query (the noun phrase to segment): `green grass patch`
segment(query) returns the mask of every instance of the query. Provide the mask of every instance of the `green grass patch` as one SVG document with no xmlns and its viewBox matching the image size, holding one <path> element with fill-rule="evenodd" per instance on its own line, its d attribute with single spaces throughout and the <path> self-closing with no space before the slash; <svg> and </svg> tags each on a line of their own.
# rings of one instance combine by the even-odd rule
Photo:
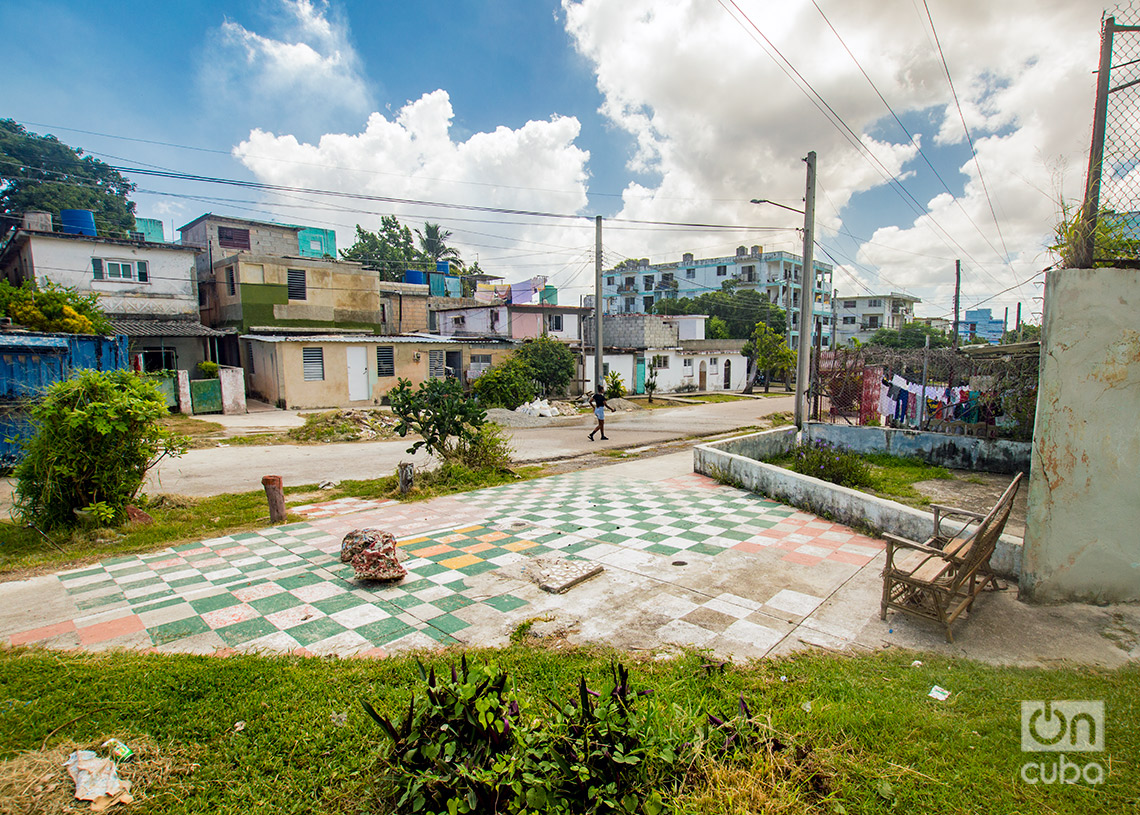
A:
<svg viewBox="0 0 1140 815">
<path fill-rule="evenodd" d="M 36 531 L 10 522 L 0 521 L 0 575 L 47 569 L 59 569 L 106 558 L 155 550 L 171 545 L 270 526 L 266 498 L 263 490 L 198 498 L 161 495 L 139 503 L 155 519 L 151 525 L 128 524 L 115 529 L 77 529 L 70 532 L 49 533 L 50 541 Z M 286 503 L 290 506 L 345 497 L 372 499 L 391 498 L 412 501 L 510 483 L 541 476 L 545 469 L 536 465 L 517 468 L 513 471 L 474 471 L 464 466 L 444 466 L 417 474 L 415 488 L 406 496 L 399 496 L 396 475 L 375 479 L 342 481 L 334 488 L 317 492 L 316 484 L 285 487 Z M 290 514 L 286 522 L 291 523 L 302 519 Z"/>
<path fill-rule="evenodd" d="M 928 463 L 920 459 L 895 456 L 883 453 L 859 454 L 835 450 L 834 454 L 859 466 L 859 479 L 847 485 L 860 490 L 918 507 L 931 503 L 930 498 L 914 488 L 913 484 L 922 481 L 955 478 L 946 468 Z M 795 471 L 795 452 L 791 454 L 771 459 L 766 462 Z M 818 475 L 814 471 L 798 470 L 839 484 L 829 469 Z M 840 473 L 846 473 L 849 468 L 840 468 Z M 822 451 L 822 456 L 827 457 L 827 451 Z"/>
<path fill-rule="evenodd" d="M 749 399 L 749 397 L 726 393 L 709 393 L 700 395 L 697 398 L 702 402 L 708 404 L 729 402 L 744 401 Z"/>
<path fill-rule="evenodd" d="M 638 659 L 601 650 L 518 647 L 467 653 L 471 662 L 492 661 L 509 675 L 511 692 L 528 721 L 549 712 L 550 700 L 570 699 L 580 676 L 594 690 L 604 687 L 614 657 L 630 667 L 632 688 L 654 691 L 637 704 L 655 706 L 658 732 L 699 739 L 708 715 L 730 718 L 743 699 L 769 739 L 763 749 L 746 749 L 694 765 L 686 775 L 658 789 L 669 813 L 1056 813 L 1060 815 L 1135 811 L 1139 786 L 1140 725 L 1133 706 L 1140 670 L 1001 668 L 927 655 L 921 667 L 909 667 L 914 654 L 893 652 L 850 658 L 810 654 L 718 669 L 698 653 L 672 660 Z M 10 648 L 0 653 L 0 683 L 5 689 L 0 755 L 7 759 L 23 751 L 49 750 L 64 741 L 99 742 L 110 734 L 150 739 L 170 755 L 192 757 L 193 771 L 141 790 L 147 813 L 220 812 L 386 812 L 390 802 L 376 801 L 375 777 L 383 767 L 381 729 L 361 710 L 360 699 L 367 699 L 382 716 L 399 717 L 422 684 L 411 656 L 375 660 L 62 652 Z M 1072 762 L 1099 761 L 1109 772 L 1104 784 L 1027 785 L 1019 775 L 1026 761 L 1055 761 L 1054 754 L 1021 753 L 1020 701 L 1024 699 L 1103 699 L 1107 723 L 1105 753 L 1067 755 Z M 458 653 L 421 654 L 428 667 L 447 674 Z M 935 683 L 952 691 L 944 703 L 926 696 Z M 0 788 L 0 799 L 14 801 L 23 788 Z"/>
<path fill-rule="evenodd" d="M 219 423 L 200 419 L 180 413 L 169 414 L 161 423 L 175 434 L 188 436 L 192 438 L 207 435 L 223 432 L 225 427 Z"/>
</svg>

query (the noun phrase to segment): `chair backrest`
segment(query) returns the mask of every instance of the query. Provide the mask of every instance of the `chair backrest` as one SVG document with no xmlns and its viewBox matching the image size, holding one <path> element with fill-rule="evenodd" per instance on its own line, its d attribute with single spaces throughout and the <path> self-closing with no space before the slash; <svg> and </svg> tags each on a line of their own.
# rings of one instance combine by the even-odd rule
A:
<svg viewBox="0 0 1140 815">
<path fill-rule="evenodd" d="M 973 537 L 972 543 L 952 585 L 955 588 L 989 560 L 1009 517 L 1023 474 L 1018 473 L 994 506 L 981 522 Z"/>
</svg>

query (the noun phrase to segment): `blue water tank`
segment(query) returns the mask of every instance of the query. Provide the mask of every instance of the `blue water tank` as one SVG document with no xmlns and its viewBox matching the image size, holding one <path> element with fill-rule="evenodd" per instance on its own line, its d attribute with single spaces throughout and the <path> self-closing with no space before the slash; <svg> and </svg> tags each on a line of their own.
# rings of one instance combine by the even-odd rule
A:
<svg viewBox="0 0 1140 815">
<path fill-rule="evenodd" d="M 97 235 L 93 211 L 80 209 L 61 209 L 60 218 L 63 233 L 80 235 L 93 236 Z"/>
<path fill-rule="evenodd" d="M 424 285 L 427 282 L 425 273 L 418 270 L 409 270 L 405 270 L 404 277 L 404 283 Z"/>
</svg>

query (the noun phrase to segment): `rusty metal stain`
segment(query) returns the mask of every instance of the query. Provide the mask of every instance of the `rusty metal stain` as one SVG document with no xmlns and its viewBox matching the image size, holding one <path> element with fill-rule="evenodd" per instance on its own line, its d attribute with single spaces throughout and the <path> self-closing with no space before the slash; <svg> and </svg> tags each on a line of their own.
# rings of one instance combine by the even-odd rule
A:
<svg viewBox="0 0 1140 815">
<path fill-rule="evenodd" d="M 1104 361 L 1094 366 L 1090 374 L 1092 378 L 1100 381 L 1110 388 L 1121 387 L 1133 376 L 1140 376 L 1140 333 L 1129 330 L 1124 332 L 1124 336 L 1106 347 Z"/>
</svg>

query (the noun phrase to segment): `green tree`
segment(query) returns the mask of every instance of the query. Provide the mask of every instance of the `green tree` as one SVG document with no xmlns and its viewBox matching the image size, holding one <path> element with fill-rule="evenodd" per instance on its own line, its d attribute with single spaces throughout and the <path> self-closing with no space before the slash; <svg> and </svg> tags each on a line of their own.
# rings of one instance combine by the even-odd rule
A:
<svg viewBox="0 0 1140 815">
<path fill-rule="evenodd" d="M 410 229 L 400 223 L 396 216 L 382 216 L 380 229 L 374 232 L 363 229 L 358 223 L 356 227 L 356 239 L 353 245 L 340 252 L 343 259 L 362 263 L 365 269 L 378 271 L 382 281 L 397 281 L 402 279 L 405 270 L 420 268 L 423 262 Z"/>
<path fill-rule="evenodd" d="M 783 309 L 771 303 L 766 294 L 750 289 L 740 289 L 732 291 L 707 292 L 695 298 L 670 298 L 656 301 L 653 307 L 654 313 L 671 315 L 704 314 L 717 319 L 723 322 L 729 339 L 748 339 L 757 322 L 763 322 L 775 332 L 782 335 L 786 329 L 786 315 Z"/>
<path fill-rule="evenodd" d="M 950 347 L 952 343 L 950 338 L 943 332 L 923 323 L 915 322 L 909 322 L 898 330 L 883 328 L 878 329 L 867 342 L 868 345 L 875 345 L 893 348 L 924 348 L 926 336 L 930 336 L 930 348 L 941 348 Z"/>
<path fill-rule="evenodd" d="M 1018 328 L 1010 329 L 1004 333 L 1000 341 L 1001 344 L 1008 344 L 1020 342 L 1040 341 L 1040 326 L 1024 323 Z"/>
<path fill-rule="evenodd" d="M 0 234 L 18 225 L 24 212 L 37 210 L 50 212 L 58 220 L 61 209 L 88 209 L 93 211 L 97 230 L 103 235 L 124 237 L 135 228 L 135 203 L 127 199 L 136 187 L 111 166 L 61 142 L 52 135 L 42 136 L 30 132 L 12 119 L 0 119 L 0 212 L 3 222 L 0 226 Z"/>
<path fill-rule="evenodd" d="M 417 434 L 422 438 L 406 450 L 412 453 L 425 446 L 428 452 L 447 460 L 456 458 L 465 446 L 473 442 L 486 419 L 485 411 L 472 399 L 468 398 L 457 380 L 430 379 L 421 383 L 414 391 L 409 380 L 400 377 L 396 387 L 389 391 L 388 396 L 393 412 L 400 420 L 394 429 L 403 438 L 409 431 Z"/>
<path fill-rule="evenodd" d="M 415 230 L 419 241 L 419 250 L 424 259 L 433 263 L 445 260 L 462 267 L 462 262 L 458 250 L 446 244 L 453 234 L 449 231 L 444 229 L 437 223 L 425 222 L 423 231 Z"/>
<path fill-rule="evenodd" d="M 7 316 L 17 325 L 33 330 L 41 331 L 80 334 L 111 334 L 111 325 L 98 303 L 98 294 L 81 295 L 72 288 L 60 286 L 48 281 L 38 288 L 31 282 L 25 280 L 19 288 L 13 287 L 5 280 L 0 280 L 0 316 Z"/>
<path fill-rule="evenodd" d="M 525 342 L 516 352 L 531 371 L 533 378 L 538 384 L 541 394 L 545 396 L 562 394 L 573 377 L 576 369 L 575 355 L 566 344 L 544 335 L 538 338 Z"/>
<path fill-rule="evenodd" d="M 722 318 L 715 316 L 710 317 L 706 326 L 706 339 L 729 339 L 727 324 Z"/>
<path fill-rule="evenodd" d="M 796 353 L 787 347 L 781 334 L 776 333 L 764 323 L 757 323 L 752 335 L 743 347 L 741 353 L 748 361 L 748 371 L 744 393 L 751 393 L 758 373 L 765 373 L 765 392 L 769 391 L 771 380 L 775 374 L 790 371 L 795 364 Z"/>
<path fill-rule="evenodd" d="M 535 398 L 535 388 L 533 372 L 530 366 L 517 354 L 512 354 L 499 364 L 486 371 L 473 381 L 472 388 L 482 405 L 489 407 L 500 407 L 512 410 Z"/>
<path fill-rule="evenodd" d="M 165 456 L 179 456 L 185 451 L 187 439 L 174 436 L 159 423 L 167 413 L 165 401 L 152 382 L 126 370 L 103 372 L 83 369 L 71 378 L 52 385 L 31 413 L 38 432 L 25 446 L 23 460 L 16 466 L 15 508 L 22 520 L 48 529 L 75 526 L 78 511 L 86 510 L 107 521 L 122 521 L 126 506 L 141 489 L 147 471 Z"/>
</svg>

